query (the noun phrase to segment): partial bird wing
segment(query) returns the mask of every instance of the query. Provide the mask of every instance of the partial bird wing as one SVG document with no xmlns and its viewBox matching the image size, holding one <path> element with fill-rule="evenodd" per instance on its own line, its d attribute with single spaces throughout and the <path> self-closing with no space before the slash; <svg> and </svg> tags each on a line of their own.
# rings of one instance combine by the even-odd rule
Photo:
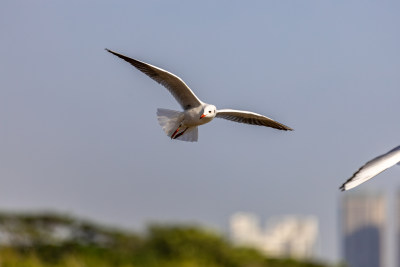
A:
<svg viewBox="0 0 400 267">
<path fill-rule="evenodd" d="M 181 78 L 169 72 L 157 67 L 125 56 L 107 49 L 105 50 L 120 58 L 128 62 L 142 72 L 154 80 L 162 85 L 167 88 L 184 110 L 192 108 L 201 105 L 202 103 Z"/>
<path fill-rule="evenodd" d="M 292 131 L 293 129 L 265 116 L 255 113 L 247 111 L 236 110 L 230 109 L 223 109 L 221 110 L 217 110 L 217 112 L 216 117 L 225 119 L 241 123 L 264 126 L 269 127 L 275 128 L 281 130 L 287 130 Z"/>
<path fill-rule="evenodd" d="M 361 167 L 358 171 L 354 173 L 352 177 L 347 180 L 339 189 L 343 191 L 348 190 L 357 186 L 372 178 L 380 173 L 396 164 L 400 164 L 400 145 L 392 150 L 371 160 Z"/>
</svg>

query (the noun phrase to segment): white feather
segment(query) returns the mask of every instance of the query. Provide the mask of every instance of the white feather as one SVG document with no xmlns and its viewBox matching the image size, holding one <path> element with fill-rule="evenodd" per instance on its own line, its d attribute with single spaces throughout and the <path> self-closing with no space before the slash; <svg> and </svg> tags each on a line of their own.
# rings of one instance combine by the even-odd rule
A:
<svg viewBox="0 0 400 267">
<path fill-rule="evenodd" d="M 247 111 L 228 109 L 222 109 L 217 111 L 216 117 L 225 119 L 241 123 L 243 123 L 255 125 L 265 126 L 287 131 L 288 130 L 293 130 L 293 129 L 274 120 L 268 117 L 253 112 Z"/>
<path fill-rule="evenodd" d="M 198 140 L 198 127 L 189 127 L 185 132 L 182 136 L 181 134 L 179 137 L 175 138 L 182 141 L 197 142 Z"/>
<path fill-rule="evenodd" d="M 393 166 L 400 163 L 400 145 L 385 154 L 379 156 L 371 160 L 361 167 L 358 171 L 354 173 L 352 177 L 347 180 L 340 188 L 343 191 L 348 190 L 357 186 L 361 184 L 374 177 L 380 173 Z"/>
<path fill-rule="evenodd" d="M 158 121 L 160 125 L 166 134 L 170 137 L 175 131 L 179 126 L 183 119 L 185 113 L 181 112 L 167 109 L 158 108 L 160 109 L 157 109 L 157 115 Z"/>
</svg>

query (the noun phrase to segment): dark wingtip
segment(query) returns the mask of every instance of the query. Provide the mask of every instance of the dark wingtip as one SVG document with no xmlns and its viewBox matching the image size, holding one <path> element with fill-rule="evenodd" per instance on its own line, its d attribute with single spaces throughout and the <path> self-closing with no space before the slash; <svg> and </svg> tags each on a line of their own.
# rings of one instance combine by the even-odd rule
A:
<svg viewBox="0 0 400 267">
<path fill-rule="evenodd" d="M 105 48 L 106 51 L 126 61 L 132 64 L 132 60 L 134 60 L 130 58 L 118 53 L 111 50 L 107 48 Z"/>
<path fill-rule="evenodd" d="M 289 127 L 285 125 L 282 125 L 282 126 L 281 130 L 288 131 L 294 131 L 294 129 Z"/>
<path fill-rule="evenodd" d="M 344 190 L 345 192 L 345 185 L 343 184 L 339 189 L 343 192 Z"/>
<path fill-rule="evenodd" d="M 278 123 L 274 126 L 268 125 L 263 125 L 266 126 L 272 127 L 279 130 L 288 131 L 294 131 L 294 129 L 288 126 L 278 122 L 275 123 Z"/>
<path fill-rule="evenodd" d="M 125 56 L 118 54 L 118 53 L 111 50 L 107 48 L 105 48 L 106 51 L 114 55 L 123 58 L 121 57 L 125 57 Z"/>
</svg>

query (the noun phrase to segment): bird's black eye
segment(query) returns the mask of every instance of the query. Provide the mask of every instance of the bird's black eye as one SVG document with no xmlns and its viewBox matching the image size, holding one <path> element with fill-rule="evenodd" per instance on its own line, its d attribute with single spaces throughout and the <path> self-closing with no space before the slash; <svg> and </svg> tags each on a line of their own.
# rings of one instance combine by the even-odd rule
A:
<svg viewBox="0 0 400 267">
<path fill-rule="evenodd" d="M 208 112 L 211 113 L 211 110 Z"/>
</svg>

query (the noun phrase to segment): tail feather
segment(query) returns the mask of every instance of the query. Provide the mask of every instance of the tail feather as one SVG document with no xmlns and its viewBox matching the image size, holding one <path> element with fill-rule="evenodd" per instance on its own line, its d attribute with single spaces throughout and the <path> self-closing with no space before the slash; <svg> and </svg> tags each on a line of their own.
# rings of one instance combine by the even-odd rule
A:
<svg viewBox="0 0 400 267">
<path fill-rule="evenodd" d="M 171 136 L 179 126 L 183 119 L 183 113 L 178 111 L 163 109 L 159 108 L 161 109 L 157 109 L 157 115 L 158 121 L 160 125 L 164 131 L 168 136 Z"/>
<path fill-rule="evenodd" d="M 157 115 L 158 121 L 160 125 L 166 134 L 170 137 L 172 136 L 180 125 L 184 118 L 184 113 L 182 112 L 167 109 L 163 109 L 159 108 L 157 111 Z M 177 140 L 194 142 L 198 140 L 198 131 L 197 127 L 190 127 L 186 130 L 182 128 L 175 135 Z M 185 131 L 184 133 L 181 132 Z"/>
<path fill-rule="evenodd" d="M 182 141 L 197 142 L 198 138 L 198 128 L 197 126 L 195 127 L 189 127 L 184 134 L 176 138 L 177 139 Z"/>
</svg>

